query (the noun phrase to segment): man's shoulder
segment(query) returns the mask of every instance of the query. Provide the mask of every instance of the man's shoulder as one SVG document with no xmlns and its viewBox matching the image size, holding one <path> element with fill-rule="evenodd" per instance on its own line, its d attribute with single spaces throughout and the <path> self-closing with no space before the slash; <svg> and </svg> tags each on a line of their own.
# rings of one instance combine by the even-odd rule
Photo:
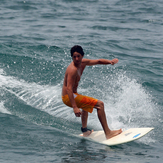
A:
<svg viewBox="0 0 163 163">
<path fill-rule="evenodd" d="M 83 57 L 82 62 L 86 62 L 92 60 L 90 59 L 84 58 Z"/>
<path fill-rule="evenodd" d="M 87 66 L 87 62 L 88 63 L 92 60 L 90 59 L 85 58 L 83 59 L 82 60 L 82 64 L 86 64 Z"/>
<path fill-rule="evenodd" d="M 67 73 L 76 72 L 77 72 L 77 68 L 71 63 L 67 68 L 66 71 Z"/>
</svg>

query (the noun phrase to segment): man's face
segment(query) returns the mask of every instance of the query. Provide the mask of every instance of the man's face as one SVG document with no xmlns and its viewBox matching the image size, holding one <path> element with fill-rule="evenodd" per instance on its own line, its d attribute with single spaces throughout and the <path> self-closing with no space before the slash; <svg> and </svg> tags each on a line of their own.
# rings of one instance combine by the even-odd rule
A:
<svg viewBox="0 0 163 163">
<path fill-rule="evenodd" d="M 72 57 L 73 61 L 75 64 L 76 65 L 82 64 L 81 63 L 83 57 L 80 53 L 76 52 L 74 52 Z"/>
</svg>

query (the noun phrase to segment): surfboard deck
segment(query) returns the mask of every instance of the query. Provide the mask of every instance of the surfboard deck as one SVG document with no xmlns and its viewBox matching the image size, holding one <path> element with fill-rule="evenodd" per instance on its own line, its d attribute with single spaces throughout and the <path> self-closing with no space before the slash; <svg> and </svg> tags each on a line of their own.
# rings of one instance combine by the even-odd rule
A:
<svg viewBox="0 0 163 163">
<path fill-rule="evenodd" d="M 98 143 L 110 146 L 117 145 L 133 141 L 142 137 L 148 133 L 155 128 L 131 128 L 129 129 L 124 131 L 120 134 L 112 138 L 108 139 L 106 139 L 104 132 L 105 131 L 94 131 L 87 137 L 83 137 L 83 134 L 81 134 L 79 135 L 86 139 L 97 142 Z"/>
</svg>

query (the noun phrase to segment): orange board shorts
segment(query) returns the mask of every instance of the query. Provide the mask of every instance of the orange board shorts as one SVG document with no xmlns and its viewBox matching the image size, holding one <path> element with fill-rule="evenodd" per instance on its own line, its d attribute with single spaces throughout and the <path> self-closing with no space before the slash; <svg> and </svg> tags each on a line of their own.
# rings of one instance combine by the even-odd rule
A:
<svg viewBox="0 0 163 163">
<path fill-rule="evenodd" d="M 93 111 L 94 106 L 96 105 L 98 100 L 94 98 L 87 96 L 82 95 L 77 93 L 73 93 L 75 101 L 77 105 L 77 107 L 82 109 L 88 112 L 92 113 Z M 70 107 L 72 107 L 71 103 L 69 99 L 68 94 L 63 96 L 62 95 L 62 100 L 64 104 Z"/>
</svg>

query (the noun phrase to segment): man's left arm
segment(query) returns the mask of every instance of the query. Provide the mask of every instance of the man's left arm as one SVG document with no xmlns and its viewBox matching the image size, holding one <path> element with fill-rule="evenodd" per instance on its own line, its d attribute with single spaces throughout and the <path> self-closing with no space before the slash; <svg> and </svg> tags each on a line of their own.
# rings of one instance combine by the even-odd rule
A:
<svg viewBox="0 0 163 163">
<path fill-rule="evenodd" d="M 88 59 L 83 59 L 83 62 L 88 66 L 90 66 L 100 64 L 105 64 L 103 65 L 108 64 L 109 64 L 113 65 L 117 63 L 118 63 L 118 59 L 116 58 L 112 60 L 104 59 L 98 59 L 94 60 Z"/>
</svg>

